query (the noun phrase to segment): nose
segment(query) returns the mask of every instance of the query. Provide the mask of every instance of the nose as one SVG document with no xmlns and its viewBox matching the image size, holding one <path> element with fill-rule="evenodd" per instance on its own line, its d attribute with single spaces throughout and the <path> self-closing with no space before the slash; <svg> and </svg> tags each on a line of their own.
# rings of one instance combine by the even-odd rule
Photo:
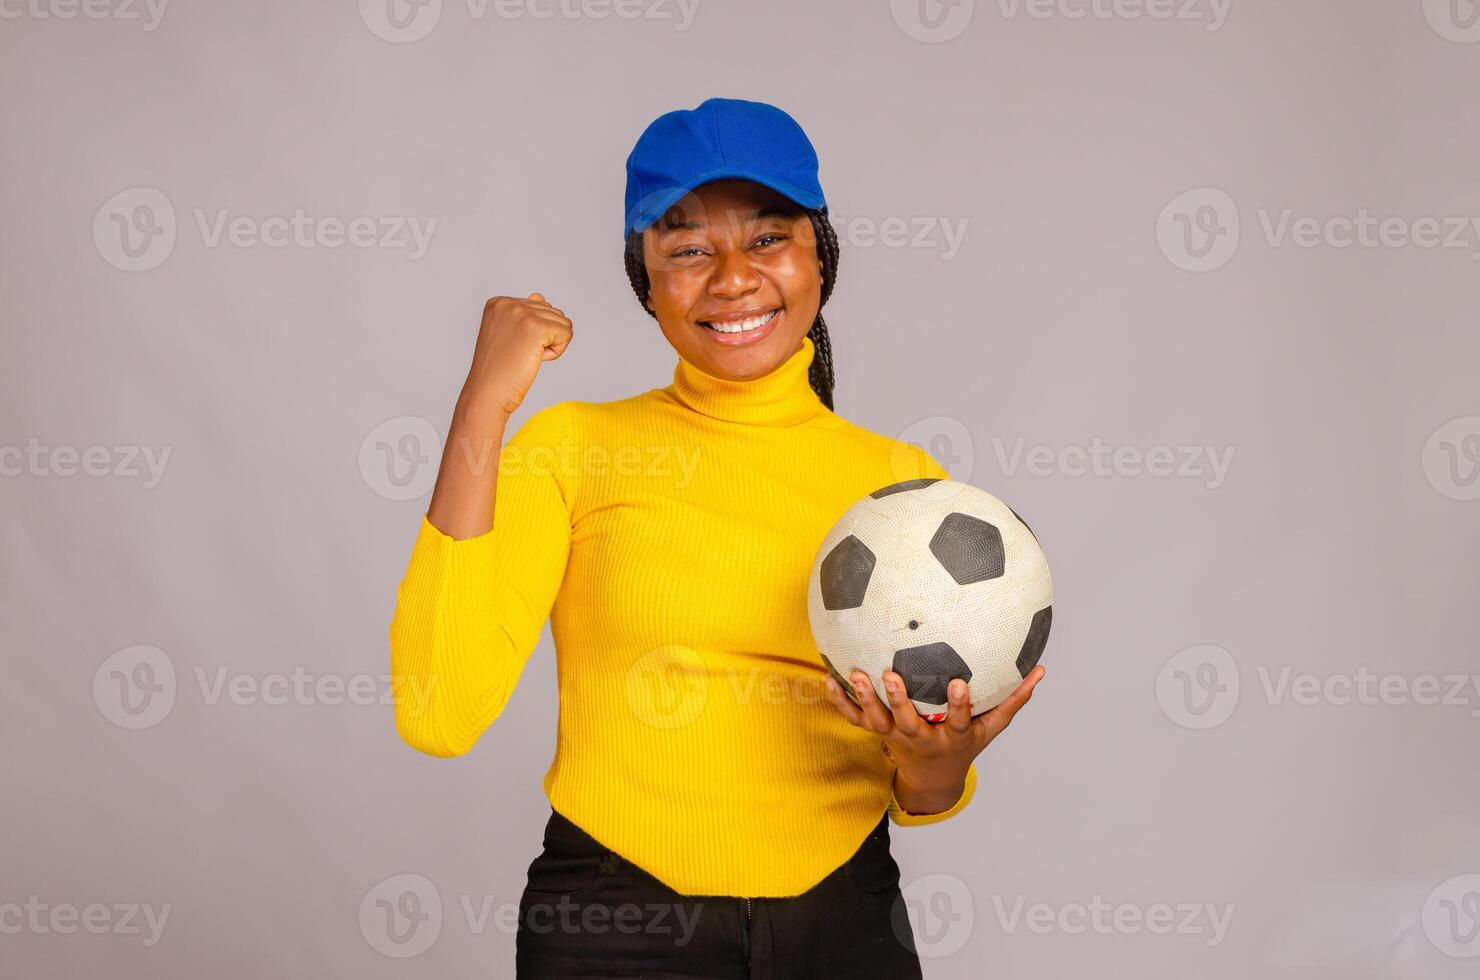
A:
<svg viewBox="0 0 1480 980">
<path fill-rule="evenodd" d="M 758 289 L 761 284 L 761 276 L 744 248 L 728 248 L 720 250 L 709 284 L 709 292 L 717 298 L 729 300 L 738 298 Z"/>
</svg>

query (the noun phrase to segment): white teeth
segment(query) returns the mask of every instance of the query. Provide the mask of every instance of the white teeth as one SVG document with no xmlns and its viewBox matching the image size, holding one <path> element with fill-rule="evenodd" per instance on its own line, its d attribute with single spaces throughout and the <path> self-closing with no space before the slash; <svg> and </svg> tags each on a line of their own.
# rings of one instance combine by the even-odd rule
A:
<svg viewBox="0 0 1480 980">
<path fill-rule="evenodd" d="M 743 320 L 723 323 L 710 321 L 705 321 L 704 326 L 722 333 L 733 333 L 746 332 L 757 328 L 772 319 L 780 310 L 774 310 L 768 314 Z"/>
</svg>

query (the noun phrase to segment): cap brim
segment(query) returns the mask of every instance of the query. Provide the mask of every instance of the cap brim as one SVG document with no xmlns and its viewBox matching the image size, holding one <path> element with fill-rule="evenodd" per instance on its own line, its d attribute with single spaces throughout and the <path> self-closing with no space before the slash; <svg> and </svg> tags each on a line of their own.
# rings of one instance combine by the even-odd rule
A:
<svg viewBox="0 0 1480 980">
<path fill-rule="evenodd" d="M 746 179 L 766 186 L 807 209 L 819 209 L 825 207 L 825 200 L 822 195 L 807 190 L 785 181 L 743 170 L 725 169 L 704 174 L 681 185 L 667 188 L 653 195 L 638 207 L 635 215 L 629 217 L 627 229 L 641 231 L 653 225 L 670 207 L 695 188 L 717 179 Z"/>
</svg>

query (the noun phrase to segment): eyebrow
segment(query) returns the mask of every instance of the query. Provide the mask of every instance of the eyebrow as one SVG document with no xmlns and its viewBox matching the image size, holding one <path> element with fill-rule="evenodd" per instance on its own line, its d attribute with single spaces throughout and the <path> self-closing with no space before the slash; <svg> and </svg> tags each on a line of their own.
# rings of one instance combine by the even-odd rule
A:
<svg viewBox="0 0 1480 980">
<path fill-rule="evenodd" d="M 746 216 L 746 220 L 751 221 L 773 217 L 785 218 L 790 216 L 790 210 L 780 206 L 770 206 L 754 210 Z M 659 234 L 682 230 L 699 230 L 706 226 L 703 222 L 696 220 L 689 221 L 659 222 Z"/>
</svg>

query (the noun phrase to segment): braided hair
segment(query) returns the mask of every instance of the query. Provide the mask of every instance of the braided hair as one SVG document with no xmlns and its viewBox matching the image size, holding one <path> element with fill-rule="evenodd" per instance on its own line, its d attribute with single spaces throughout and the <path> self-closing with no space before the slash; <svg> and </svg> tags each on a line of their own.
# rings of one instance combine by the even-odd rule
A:
<svg viewBox="0 0 1480 980">
<path fill-rule="evenodd" d="M 805 210 L 815 233 L 822 276 L 818 314 L 807 334 L 813 341 L 816 353 L 809 369 L 809 382 L 825 406 L 833 411 L 833 393 L 835 380 L 829 336 L 821 311 L 832 291 L 836 278 L 839 256 L 838 239 L 827 215 L 827 208 Z M 624 258 L 627 275 L 644 310 L 656 319 L 656 312 L 647 307 L 651 286 L 644 259 L 641 231 L 630 231 L 627 239 Z"/>
</svg>

